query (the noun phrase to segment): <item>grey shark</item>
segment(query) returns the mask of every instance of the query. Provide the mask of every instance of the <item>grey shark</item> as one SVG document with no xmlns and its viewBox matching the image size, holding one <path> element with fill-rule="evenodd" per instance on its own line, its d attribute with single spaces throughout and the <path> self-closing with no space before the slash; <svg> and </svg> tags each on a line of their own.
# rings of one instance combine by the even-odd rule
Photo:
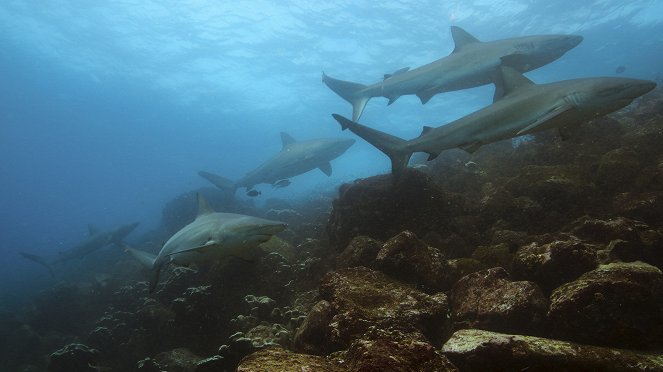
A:
<svg viewBox="0 0 663 372">
<path fill-rule="evenodd" d="M 344 130 L 348 129 L 386 154 L 391 160 L 393 174 L 399 175 L 406 165 L 413 152 L 423 152 L 429 154 L 429 160 L 435 159 L 441 151 L 458 147 L 470 152 L 476 151 L 480 146 L 501 140 L 554 128 L 558 128 L 563 136 L 568 135 L 569 131 L 582 122 L 608 114 L 628 105 L 636 98 L 654 89 L 657 84 L 652 81 L 611 77 L 586 78 L 562 81 L 546 84 L 536 84 L 515 70 L 507 67 L 501 67 L 501 79 L 496 81 L 504 96 L 497 96 L 493 104 L 445 125 L 436 128 L 424 127 L 421 136 L 411 140 L 405 140 L 351 121 L 337 114 L 332 114 Z"/>
<path fill-rule="evenodd" d="M 452 26 L 451 33 L 456 47 L 450 55 L 430 63 L 411 70 L 407 67 L 385 75 L 382 81 L 367 85 L 335 79 L 323 73 L 323 81 L 329 88 L 351 104 L 353 108 L 352 121 L 358 121 L 368 101 L 374 97 L 386 97 L 389 105 L 403 95 L 417 95 L 423 104 L 427 103 L 433 96 L 439 93 L 476 87 L 494 82 L 495 77 L 499 74 L 499 66 L 511 67 L 521 72 L 526 72 L 538 68 L 558 59 L 568 51 L 576 46 L 584 39 L 579 35 L 537 35 L 511 38 L 486 42 L 482 42 L 460 27 Z"/>
<path fill-rule="evenodd" d="M 250 258 L 254 250 L 258 245 L 267 241 L 274 235 L 282 231 L 288 226 L 284 223 L 240 214 L 222 213 L 214 212 L 201 194 L 197 194 L 198 204 L 198 214 L 194 221 L 184 227 L 173 235 L 163 246 L 157 256 L 125 246 L 126 250 L 146 267 L 153 271 L 153 277 L 150 287 L 150 292 L 153 292 L 158 282 L 159 274 L 163 266 L 170 263 L 181 265 L 188 265 L 195 262 L 208 261 L 224 257 L 233 256 L 244 258 Z"/>
<path fill-rule="evenodd" d="M 286 182 L 279 182 L 317 168 L 330 177 L 332 173 L 330 161 L 340 156 L 351 146 L 355 143 L 355 139 L 327 138 L 297 141 L 285 133 L 281 133 L 282 145 L 281 151 L 261 165 L 248 173 L 243 177 L 235 182 L 218 175 L 200 170 L 199 175 L 223 190 L 234 192 L 238 187 L 244 187 L 248 190 L 257 184 L 266 183 L 274 185 L 282 184 Z"/>
<path fill-rule="evenodd" d="M 134 223 L 120 226 L 112 230 L 106 231 L 101 231 L 91 225 L 88 226 L 89 236 L 85 241 L 67 250 L 58 253 L 56 257 L 50 261 L 40 256 L 24 252 L 18 253 L 25 258 L 45 266 L 54 277 L 53 266 L 74 259 L 81 259 L 92 252 L 112 244 L 118 245 L 122 245 L 124 238 L 132 232 L 139 224 L 138 221 Z"/>
</svg>

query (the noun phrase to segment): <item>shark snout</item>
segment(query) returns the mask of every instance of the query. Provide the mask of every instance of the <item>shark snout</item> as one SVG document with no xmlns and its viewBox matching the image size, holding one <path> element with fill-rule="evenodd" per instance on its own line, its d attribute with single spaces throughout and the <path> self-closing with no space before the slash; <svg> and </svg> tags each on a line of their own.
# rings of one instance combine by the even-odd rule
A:
<svg viewBox="0 0 663 372">
<path fill-rule="evenodd" d="M 578 35 L 568 35 L 566 40 L 567 46 L 568 44 L 569 49 L 573 48 L 581 43 L 584 39 L 582 36 Z"/>
</svg>

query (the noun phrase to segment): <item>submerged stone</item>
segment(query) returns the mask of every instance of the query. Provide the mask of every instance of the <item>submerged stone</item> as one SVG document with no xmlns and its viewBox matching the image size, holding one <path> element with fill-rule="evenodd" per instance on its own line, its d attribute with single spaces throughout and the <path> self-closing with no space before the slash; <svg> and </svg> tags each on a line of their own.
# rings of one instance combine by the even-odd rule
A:
<svg viewBox="0 0 663 372">
<path fill-rule="evenodd" d="M 616 372 L 627 371 L 663 371 L 663 355 L 657 353 L 653 354 L 637 353 L 632 351 L 584 345 L 538 337 L 498 333 L 475 329 L 467 329 L 455 332 L 442 348 L 442 352 L 457 366 L 463 371 L 612 371 Z"/>
<path fill-rule="evenodd" d="M 550 309 L 548 314 L 552 327 L 552 336 L 577 342 L 599 345 L 629 348 L 650 348 L 663 346 L 663 276 L 659 268 L 640 262 L 627 263 L 617 262 L 600 266 L 596 269 L 583 275 L 575 281 L 563 285 L 553 291 L 550 297 Z"/>
</svg>

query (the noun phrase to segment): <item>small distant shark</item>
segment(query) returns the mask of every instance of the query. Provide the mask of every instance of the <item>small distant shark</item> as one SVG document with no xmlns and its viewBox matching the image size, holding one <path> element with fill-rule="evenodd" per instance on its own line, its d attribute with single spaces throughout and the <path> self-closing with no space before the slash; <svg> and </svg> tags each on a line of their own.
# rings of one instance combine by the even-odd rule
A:
<svg viewBox="0 0 663 372">
<path fill-rule="evenodd" d="M 107 231 L 101 231 L 92 225 L 88 225 L 89 236 L 87 240 L 67 250 L 58 253 L 57 257 L 50 261 L 40 256 L 24 252 L 18 253 L 25 258 L 40 264 L 47 268 L 52 276 L 54 277 L 53 266 L 73 259 L 81 259 L 92 252 L 112 244 L 118 245 L 122 245 L 124 238 L 132 232 L 140 223 L 136 222 L 131 224 L 123 225 L 115 229 Z"/>
<path fill-rule="evenodd" d="M 188 265 L 195 262 L 208 261 L 224 257 L 233 256 L 248 259 L 252 258 L 256 247 L 260 244 L 266 242 L 274 235 L 282 231 L 288 226 L 284 223 L 240 214 L 222 213 L 214 212 L 201 194 L 197 194 L 198 206 L 198 214 L 194 221 L 184 227 L 172 236 L 163 246 L 157 256 L 125 246 L 126 250 L 147 268 L 153 270 L 153 276 L 150 287 L 150 293 L 154 291 L 158 282 L 160 272 L 164 265 L 171 263 L 179 265 Z"/>
<path fill-rule="evenodd" d="M 244 187 L 248 190 L 252 189 L 254 185 L 265 183 L 277 186 L 283 184 L 283 180 L 309 171 L 318 168 L 329 177 L 333 173 L 330 161 L 340 156 L 351 146 L 355 143 L 355 139 L 332 138 L 314 139 L 302 141 L 297 141 L 288 134 L 281 132 L 282 146 L 281 151 L 270 159 L 235 182 L 218 175 L 209 172 L 201 171 L 197 174 L 209 181 L 220 189 L 234 193 L 237 188 Z"/>
<path fill-rule="evenodd" d="M 435 159 L 441 151 L 458 147 L 472 153 L 483 145 L 501 140 L 554 128 L 558 128 L 563 138 L 569 136 L 569 131 L 582 122 L 608 114 L 628 105 L 636 98 L 654 89 L 657 84 L 652 81 L 611 77 L 588 78 L 569 80 L 545 84 L 535 84 L 517 71 L 508 67 L 501 67 L 501 78 L 495 82 L 503 95 L 495 97 L 495 102 L 484 108 L 438 128 L 424 127 L 421 135 L 411 140 L 405 140 L 351 121 L 337 114 L 332 114 L 344 130 L 348 129 L 386 154 L 391 159 L 392 173 L 399 176 L 414 152 L 423 152 L 429 154 L 429 160 Z"/>
<path fill-rule="evenodd" d="M 519 37 L 486 42 L 482 42 L 460 27 L 452 26 L 451 33 L 456 47 L 450 55 L 430 63 L 411 70 L 407 67 L 398 70 L 393 73 L 384 75 L 383 81 L 371 85 L 367 85 L 335 79 L 323 73 L 323 81 L 329 88 L 351 104 L 353 108 L 352 121 L 358 121 L 368 101 L 374 97 L 386 97 L 390 105 L 403 95 L 417 95 L 423 104 L 427 103 L 433 96 L 439 93 L 476 87 L 494 82 L 495 77 L 499 75 L 499 66 L 507 66 L 522 72 L 530 71 L 554 61 L 579 44 L 584 38 L 576 35 L 539 35 Z"/>
</svg>

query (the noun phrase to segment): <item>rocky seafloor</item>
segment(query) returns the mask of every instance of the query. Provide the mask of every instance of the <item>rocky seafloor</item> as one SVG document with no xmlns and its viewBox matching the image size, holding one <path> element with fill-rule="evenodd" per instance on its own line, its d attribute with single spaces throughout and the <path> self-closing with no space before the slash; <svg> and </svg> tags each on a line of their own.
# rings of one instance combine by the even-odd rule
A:
<svg viewBox="0 0 663 372">
<path fill-rule="evenodd" d="M 395 182 L 386 174 L 343 185 L 335 197 L 321 195 L 297 206 L 274 200 L 259 210 L 249 205 L 233 205 L 211 190 L 204 190 L 218 207 L 288 221 L 289 229 L 267 244 L 266 254 L 253 263 L 232 259 L 197 268 L 170 268 L 152 296 L 137 264 L 118 253 L 110 269 L 111 277 L 86 286 L 63 280 L 38 296 L 31 307 L 21 312 L 3 310 L 0 331 L 6 341 L 0 360 L 8 370 L 27 371 L 380 371 L 593 370 L 618 371 L 634 370 L 663 371 L 663 94 L 659 89 L 620 112 L 583 125 L 570 139 L 562 141 L 553 132 L 540 134 L 514 148 L 509 140 L 486 146 L 472 155 L 453 149 Z M 163 227 L 145 241 L 161 240 L 194 217 L 192 192 L 170 203 L 164 210 Z"/>
</svg>

